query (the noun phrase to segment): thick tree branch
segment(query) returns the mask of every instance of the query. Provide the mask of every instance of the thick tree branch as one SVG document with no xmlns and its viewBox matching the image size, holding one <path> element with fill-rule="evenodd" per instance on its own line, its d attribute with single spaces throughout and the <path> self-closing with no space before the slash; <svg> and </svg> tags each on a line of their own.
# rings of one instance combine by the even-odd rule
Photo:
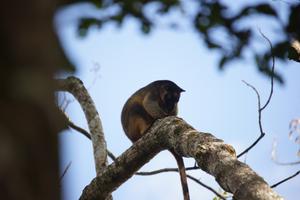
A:
<svg viewBox="0 0 300 200">
<path fill-rule="evenodd" d="M 171 172 L 179 172 L 178 168 L 165 168 L 161 169 L 147 172 L 137 172 L 134 174 L 138 175 L 145 176 L 155 175 L 160 173 Z M 72 128 L 85 136 L 89 139 L 91 140 L 91 137 L 89 133 L 84 129 L 74 124 L 65 113 L 64 113 L 68 121 L 68 125 Z M 188 178 L 194 181 L 200 185 L 206 188 L 211 191 L 215 194 L 222 199 L 226 199 L 224 197 L 212 188 L 205 184 L 201 182 L 201 181 L 190 175 L 187 175 Z M 114 161 L 116 160 L 116 158 L 107 148 L 107 153 L 110 158 Z M 187 170 L 196 170 L 200 168 L 196 167 L 188 167 L 184 169 Z M 65 173 L 65 171 L 62 176 L 62 178 Z"/>
<path fill-rule="evenodd" d="M 133 175 L 140 168 L 159 152 L 165 149 L 174 148 L 179 155 L 187 157 L 194 157 L 201 169 L 215 177 L 220 186 L 226 191 L 233 194 L 233 199 L 262 200 L 273 200 L 282 199 L 279 195 L 275 193 L 265 181 L 259 176 L 247 165 L 237 160 L 234 149 L 230 145 L 224 144 L 222 140 L 215 138 L 212 134 L 199 132 L 194 129 L 183 120 L 176 117 L 168 117 L 161 120 L 157 120 L 145 136 L 136 142 L 101 173 L 83 190 L 80 200 L 100 200 L 105 198 Z"/>
<path fill-rule="evenodd" d="M 165 168 L 161 169 L 147 172 L 137 172 L 134 174 L 138 175 L 145 176 L 155 175 L 160 173 L 171 172 L 179 172 L 178 168 Z M 70 127 L 87 137 L 87 138 L 91 140 L 91 137 L 89 133 L 84 129 L 74 124 L 64 112 L 65 117 L 67 118 L 68 124 Z M 187 175 L 188 178 L 194 181 L 200 185 L 206 188 L 211 191 L 215 194 L 222 199 L 226 199 L 224 197 L 212 188 L 205 184 L 200 181 L 194 177 L 190 175 Z M 116 158 L 107 148 L 107 153 L 110 158 L 114 161 L 116 160 Z M 195 167 L 188 167 L 184 169 L 186 170 L 195 170 L 199 169 L 197 166 Z M 65 173 L 64 171 L 63 176 Z"/>
<path fill-rule="evenodd" d="M 69 77 L 66 79 L 61 79 L 57 81 L 58 90 L 70 92 L 77 100 L 81 106 L 84 112 L 89 128 L 93 145 L 95 164 L 97 174 L 100 174 L 102 170 L 106 167 L 107 163 L 106 141 L 105 140 L 101 121 L 99 115 L 97 111 L 94 103 L 88 92 L 81 81 L 75 77 Z"/>
</svg>

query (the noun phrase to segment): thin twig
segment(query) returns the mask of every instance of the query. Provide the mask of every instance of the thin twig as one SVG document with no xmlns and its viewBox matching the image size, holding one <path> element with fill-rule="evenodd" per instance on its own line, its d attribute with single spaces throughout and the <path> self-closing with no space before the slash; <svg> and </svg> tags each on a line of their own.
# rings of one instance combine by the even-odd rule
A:
<svg viewBox="0 0 300 200">
<path fill-rule="evenodd" d="M 237 156 L 239 158 L 240 157 L 249 151 L 264 137 L 265 133 L 263 131 L 261 120 L 261 101 L 259 93 L 255 87 L 243 80 L 244 83 L 249 87 L 253 89 L 257 96 L 258 104 L 258 120 L 260 132 L 260 136 L 247 148 Z"/>
<path fill-rule="evenodd" d="M 70 161 L 64 170 L 62 174 L 59 179 L 60 181 L 60 183 L 69 169 L 72 163 L 72 161 Z"/>
<path fill-rule="evenodd" d="M 156 170 L 148 172 L 137 172 L 136 175 L 146 176 L 149 175 L 153 175 L 166 172 L 179 172 L 178 168 L 164 168 L 162 169 Z M 185 171 L 200 169 L 197 167 L 188 167 L 184 169 L 187 170 Z"/>
<path fill-rule="evenodd" d="M 187 177 L 199 184 L 212 192 L 220 198 L 224 200 L 226 200 L 226 198 L 222 195 L 209 186 L 205 184 L 199 180 L 187 174 Z"/>
<path fill-rule="evenodd" d="M 273 93 L 274 77 L 275 62 L 275 58 L 273 54 L 273 47 L 271 42 L 268 37 L 264 35 L 260 29 L 259 30 L 259 31 L 263 38 L 264 37 L 266 39 L 269 44 L 272 57 L 272 67 L 271 72 L 272 70 L 271 79 L 271 86 L 270 93 L 268 99 L 263 107 L 260 109 L 261 111 L 265 109 L 269 103 L 272 97 Z"/>
<path fill-rule="evenodd" d="M 107 148 L 107 153 L 110 158 L 114 161 L 116 160 L 116 158 L 112 152 L 110 152 Z"/>
<path fill-rule="evenodd" d="M 283 183 L 295 177 L 300 174 L 300 170 L 298 171 L 294 174 L 286 178 L 271 186 L 271 188 L 274 188 Z"/>
<path fill-rule="evenodd" d="M 243 81 L 246 85 L 254 90 L 257 96 L 258 104 L 258 120 L 260 132 L 260 136 L 247 148 L 237 156 L 238 158 L 240 157 L 249 151 L 265 136 L 265 132 L 263 130 L 262 124 L 261 120 L 262 112 L 269 104 L 273 94 L 274 84 L 274 77 L 275 63 L 275 59 L 273 53 L 273 49 L 271 41 L 262 33 L 260 29 L 259 30 L 260 33 L 264 39 L 266 39 L 269 44 L 272 57 L 272 67 L 271 72 L 272 70 L 271 79 L 271 87 L 269 96 L 265 104 L 261 107 L 261 99 L 258 91 L 254 86 L 250 84 L 245 81 Z"/>
<path fill-rule="evenodd" d="M 166 168 L 162 169 L 148 172 L 137 172 L 136 175 L 145 176 L 151 175 L 155 175 L 160 173 L 169 172 L 179 172 L 178 168 Z M 219 193 L 209 186 L 205 184 L 196 178 L 192 176 L 187 174 L 187 177 L 192 180 L 209 190 L 211 191 L 219 197 L 224 200 L 225 200 L 224 196 L 220 194 Z M 188 167 L 190 168 L 186 168 L 186 170 L 191 170 L 200 169 L 197 167 Z"/>
<path fill-rule="evenodd" d="M 68 125 L 72 128 L 80 133 L 81 133 L 89 139 L 91 140 L 91 137 L 89 132 L 82 128 L 76 125 L 70 120 L 68 120 Z M 114 153 L 110 152 L 107 148 L 107 154 L 114 162 L 116 159 L 116 157 L 112 154 Z"/>
<path fill-rule="evenodd" d="M 88 132 L 84 129 L 76 125 L 71 121 L 69 119 L 68 123 L 68 127 L 69 126 L 73 129 L 81 133 L 89 139 L 91 140 L 91 136 L 90 136 L 89 132 Z"/>
<path fill-rule="evenodd" d="M 91 136 L 89 132 L 73 123 L 65 112 L 62 111 L 62 113 L 63 113 L 67 120 L 68 126 L 77 131 L 85 136 L 89 139 L 91 140 Z M 107 148 L 107 153 L 110 158 L 114 161 L 116 160 L 116 157 L 114 156 L 112 152 L 110 152 Z"/>
</svg>

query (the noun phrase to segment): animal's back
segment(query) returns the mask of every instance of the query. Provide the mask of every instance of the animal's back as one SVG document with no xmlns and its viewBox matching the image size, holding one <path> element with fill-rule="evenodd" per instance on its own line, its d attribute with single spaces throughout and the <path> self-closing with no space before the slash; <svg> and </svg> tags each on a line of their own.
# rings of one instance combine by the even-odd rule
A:
<svg viewBox="0 0 300 200">
<path fill-rule="evenodd" d="M 133 142 L 139 139 L 146 130 L 150 127 L 154 120 L 146 111 L 143 106 L 143 101 L 147 91 L 146 92 L 146 87 L 144 87 L 134 93 L 127 101 L 124 106 L 121 115 L 121 119 L 123 128 L 128 138 Z"/>
</svg>

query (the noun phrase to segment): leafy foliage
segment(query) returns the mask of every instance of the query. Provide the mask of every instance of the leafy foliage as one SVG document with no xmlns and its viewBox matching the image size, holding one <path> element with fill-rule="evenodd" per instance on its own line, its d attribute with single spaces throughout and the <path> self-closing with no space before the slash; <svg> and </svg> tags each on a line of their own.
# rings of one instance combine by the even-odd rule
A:
<svg viewBox="0 0 300 200">
<path fill-rule="evenodd" d="M 222 69 L 232 61 L 243 58 L 245 50 L 250 50 L 250 45 L 253 40 L 254 36 L 253 30 L 249 27 L 239 29 L 237 24 L 253 16 L 265 15 L 272 19 L 278 21 L 281 27 L 281 31 L 285 38 L 283 40 L 273 44 L 273 50 L 272 54 L 267 50 L 264 52 L 259 53 L 252 51 L 252 56 L 256 64 L 259 71 L 268 76 L 272 75 L 270 63 L 273 55 L 278 59 L 285 62 L 288 58 L 299 62 L 299 53 L 295 49 L 291 48 L 290 43 L 291 39 L 300 40 L 300 4 L 289 6 L 289 19 L 287 24 L 280 23 L 279 12 L 267 3 L 262 3 L 254 5 L 248 5 L 239 10 L 236 14 L 230 15 L 231 11 L 222 1 L 214 0 L 202 0 L 200 1 L 192 1 L 197 12 L 189 14 L 189 19 L 192 23 L 193 28 L 204 42 L 207 48 L 217 50 L 221 54 L 219 62 L 219 68 Z M 127 17 L 134 18 L 140 24 L 140 28 L 143 33 L 148 34 L 152 31 L 157 22 L 149 16 L 147 12 L 147 7 L 151 6 L 155 6 L 155 13 L 158 15 L 165 15 L 176 9 L 183 10 L 183 1 L 175 0 L 89 0 L 89 2 L 95 5 L 101 12 L 111 8 L 115 7 L 117 11 L 110 15 L 102 18 L 81 18 L 78 28 L 80 35 L 85 36 L 88 29 L 92 26 L 102 27 L 102 25 L 108 22 L 114 22 L 119 25 L 122 25 Z M 213 34 L 217 29 L 228 36 L 228 41 L 230 41 L 230 45 L 226 44 L 221 44 Z M 280 74 L 275 72 L 275 79 L 283 84 L 283 79 Z"/>
</svg>

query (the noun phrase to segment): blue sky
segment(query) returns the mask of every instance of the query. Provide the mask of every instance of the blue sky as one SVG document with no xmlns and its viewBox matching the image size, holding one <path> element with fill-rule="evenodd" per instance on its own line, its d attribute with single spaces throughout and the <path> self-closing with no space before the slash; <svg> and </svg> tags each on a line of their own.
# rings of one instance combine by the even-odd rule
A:
<svg viewBox="0 0 300 200">
<path fill-rule="evenodd" d="M 269 80 L 257 72 L 253 62 L 249 59 L 233 63 L 224 71 L 219 71 L 216 66 L 218 56 L 217 52 L 206 49 L 197 35 L 191 30 L 186 28 L 176 31 L 164 28 L 156 30 L 148 36 L 143 35 L 133 20 L 128 20 L 120 30 L 113 25 L 106 25 L 103 30 L 92 29 L 86 38 L 79 38 L 76 33 L 75 23 L 65 23 L 73 21 L 65 17 L 59 28 L 59 34 L 69 58 L 77 67 L 76 75 L 84 82 L 96 104 L 103 126 L 108 147 L 115 155 L 119 155 L 132 144 L 126 137 L 121 127 L 120 118 L 121 109 L 127 98 L 136 90 L 155 80 L 168 79 L 175 82 L 186 91 L 182 96 L 179 105 L 179 115 L 195 128 L 200 131 L 212 133 L 217 137 L 234 146 L 237 152 L 241 151 L 254 141 L 259 135 L 257 112 L 257 100 L 254 92 L 243 84 L 241 80 L 245 80 L 254 85 L 260 92 L 263 103 L 267 98 L 270 87 Z M 300 81 L 299 77 L 300 71 L 299 64 L 289 62 L 284 64 L 277 62 L 276 67 L 284 76 L 286 83 L 283 87 L 275 83 L 273 97 L 268 107 L 263 113 L 263 123 L 264 129 L 267 134 L 257 146 L 240 161 L 245 161 L 269 183 L 272 184 L 297 171 L 300 166 L 279 166 L 271 160 L 272 144 L 275 138 L 278 143 L 278 156 L 281 161 L 294 161 L 298 159 L 296 155 L 298 146 L 288 138 L 288 125 L 291 120 L 300 116 Z M 60 135 L 61 157 L 61 167 L 62 171 L 71 160 L 72 164 L 63 181 L 63 195 L 65 200 L 73 200 L 78 199 L 83 189 L 95 176 L 95 170 L 92 152 L 92 146 L 89 140 L 73 130 L 69 130 Z M 144 177 L 135 176 L 113 193 L 114 199 L 139 199 L 143 200 L 158 199 L 182 199 L 179 177 L 176 173 L 166 173 L 154 176 Z M 142 168 L 143 171 L 176 166 L 175 159 L 167 152 L 162 152 Z M 297 177 L 275 189 L 288 200 L 300 195 L 300 177 Z M 70 117 L 76 124 L 87 129 L 85 119 L 77 102 L 72 102 L 67 108 Z M 215 196 L 209 191 L 189 180 L 191 199 L 211 199 Z M 219 187 L 211 176 L 200 170 L 189 172 L 218 191 Z M 273 24 L 268 24 L 264 20 L 255 22 L 257 27 L 272 38 L 277 39 Z M 191 166 L 195 162 L 191 159 L 185 159 L 186 166 Z M 267 43 L 259 37 L 257 42 L 268 47 Z"/>
</svg>

